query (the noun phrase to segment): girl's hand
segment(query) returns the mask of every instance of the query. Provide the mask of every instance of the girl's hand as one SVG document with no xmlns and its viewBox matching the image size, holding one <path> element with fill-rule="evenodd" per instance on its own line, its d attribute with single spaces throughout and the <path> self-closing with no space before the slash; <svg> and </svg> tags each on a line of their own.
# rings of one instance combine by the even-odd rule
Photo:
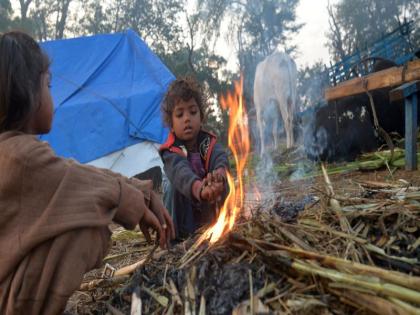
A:
<svg viewBox="0 0 420 315">
<path fill-rule="evenodd" d="M 164 206 L 161 200 L 158 195 L 154 192 L 152 190 L 150 198 L 150 208 L 151 210 L 155 215 L 158 219 L 161 225 L 162 225 L 163 231 L 165 234 L 167 243 L 169 244 L 169 240 L 175 238 L 175 230 L 173 222 L 171 217 L 167 210 Z"/>
<path fill-rule="evenodd" d="M 171 217 L 159 198 L 158 195 L 151 191 L 150 202 L 150 209 L 146 207 L 145 213 L 140 223 L 140 228 L 145 236 L 147 241 L 151 243 L 151 239 L 149 231 L 150 227 L 155 230 L 158 234 L 159 244 L 162 249 L 169 248 L 169 240 L 175 238 L 175 231 L 173 223 Z"/>
<path fill-rule="evenodd" d="M 151 228 L 157 232 L 159 239 L 159 243 L 161 248 L 163 249 L 165 248 L 167 243 L 166 240 L 166 235 L 167 234 L 163 233 L 163 229 L 162 226 L 157 218 L 153 213 L 151 210 L 146 207 L 144 213 L 144 214 L 139 224 L 141 230 L 145 237 L 147 241 L 147 242 L 151 243 L 152 241 L 149 230 L 149 228 Z"/>
</svg>

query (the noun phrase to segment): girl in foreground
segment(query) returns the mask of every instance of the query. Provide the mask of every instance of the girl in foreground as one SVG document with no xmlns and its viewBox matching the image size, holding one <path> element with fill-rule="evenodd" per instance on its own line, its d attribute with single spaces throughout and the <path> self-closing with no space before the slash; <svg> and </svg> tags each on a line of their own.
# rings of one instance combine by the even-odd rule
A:
<svg viewBox="0 0 420 315">
<path fill-rule="evenodd" d="M 48 58 L 33 39 L 25 33 L 11 32 L 0 35 L 0 314 L 60 314 L 64 309 L 68 298 L 80 286 L 84 273 L 100 265 L 107 251 L 110 234 L 108 225 L 113 221 L 131 230 L 138 224 L 149 241 L 149 227 L 158 232 L 160 247 L 165 247 L 169 240 L 174 237 L 174 226 L 167 211 L 152 190 L 151 182 L 125 178 L 110 171 L 79 164 L 72 160 L 57 157 L 47 143 L 39 141 L 35 135 L 48 133 L 51 128 L 53 105 L 49 89 L 50 76 Z"/>
</svg>

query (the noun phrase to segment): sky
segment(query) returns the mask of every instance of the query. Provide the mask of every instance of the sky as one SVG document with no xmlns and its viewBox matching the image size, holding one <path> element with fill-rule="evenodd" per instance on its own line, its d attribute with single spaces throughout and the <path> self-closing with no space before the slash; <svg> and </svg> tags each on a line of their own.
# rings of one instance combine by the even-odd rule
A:
<svg viewBox="0 0 420 315">
<path fill-rule="evenodd" d="M 326 45 L 327 41 L 326 34 L 329 28 L 327 7 L 328 3 L 335 4 L 340 0 L 300 0 L 296 10 L 296 22 L 305 24 L 292 40 L 292 44 L 297 45 L 298 51 L 295 58 L 298 69 L 312 65 L 316 62 L 321 60 L 325 64 L 329 65 L 330 58 Z M 232 71 L 236 71 L 238 67 L 236 57 L 233 46 L 228 44 L 225 40 L 220 40 L 216 46 L 216 52 L 226 58 L 227 62 L 227 68 Z M 222 25 L 222 29 L 228 27 L 228 25 Z"/>
<path fill-rule="evenodd" d="M 327 40 L 325 35 L 328 29 L 328 16 L 327 7 L 328 1 L 333 4 L 337 3 L 340 0 L 300 0 L 296 13 L 297 13 L 297 22 L 304 23 L 304 25 L 292 41 L 292 43 L 296 44 L 298 49 L 298 53 L 295 59 L 299 69 L 307 65 L 312 65 L 317 61 L 322 60 L 324 63 L 329 64 L 329 58 L 328 49 L 325 45 Z M 227 44 L 226 41 L 222 41 L 217 46 L 216 51 L 225 57 L 228 61 L 228 68 L 232 70 L 237 68 L 237 60 L 232 45 Z M 17 0 L 12 0 L 11 2 L 14 8 L 18 11 L 19 5 Z"/>
<path fill-rule="evenodd" d="M 299 53 L 300 53 L 295 60 L 299 68 L 306 65 L 311 65 L 320 60 L 329 65 L 329 57 L 328 48 L 325 46 L 327 42 L 326 35 L 329 28 L 328 19 L 328 14 L 327 10 L 328 0 L 301 0 L 297 8 L 297 21 L 305 24 L 299 32 L 293 42 L 297 45 Z M 338 0 L 329 0 L 330 4 L 335 4 Z"/>
</svg>

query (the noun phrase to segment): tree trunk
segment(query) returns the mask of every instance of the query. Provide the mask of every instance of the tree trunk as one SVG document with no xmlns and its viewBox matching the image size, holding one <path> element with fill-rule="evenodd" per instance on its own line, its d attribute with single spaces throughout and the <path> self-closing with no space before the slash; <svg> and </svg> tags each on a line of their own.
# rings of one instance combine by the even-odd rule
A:
<svg viewBox="0 0 420 315">
<path fill-rule="evenodd" d="M 20 5 L 21 17 L 22 21 L 25 21 L 27 18 L 28 8 L 32 0 L 19 0 Z"/>
<path fill-rule="evenodd" d="M 58 20 L 56 24 L 56 39 L 62 39 L 64 35 L 64 31 L 65 29 L 69 6 L 72 0 L 61 0 L 59 6 L 59 12 L 57 12 Z"/>
</svg>

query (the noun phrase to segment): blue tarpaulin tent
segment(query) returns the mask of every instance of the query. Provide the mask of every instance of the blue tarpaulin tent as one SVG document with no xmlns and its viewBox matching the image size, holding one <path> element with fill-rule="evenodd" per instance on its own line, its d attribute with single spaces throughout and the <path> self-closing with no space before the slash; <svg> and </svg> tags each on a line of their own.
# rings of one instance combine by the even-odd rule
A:
<svg viewBox="0 0 420 315">
<path fill-rule="evenodd" d="M 49 142 L 58 155 L 73 158 L 83 163 L 89 162 L 144 141 L 163 143 L 167 135 L 167 131 L 163 125 L 160 112 L 160 104 L 167 87 L 175 77 L 132 29 L 122 33 L 92 36 L 45 42 L 41 44 L 51 59 L 52 86 L 51 90 L 55 106 L 53 126 L 50 134 L 41 137 Z"/>
</svg>

